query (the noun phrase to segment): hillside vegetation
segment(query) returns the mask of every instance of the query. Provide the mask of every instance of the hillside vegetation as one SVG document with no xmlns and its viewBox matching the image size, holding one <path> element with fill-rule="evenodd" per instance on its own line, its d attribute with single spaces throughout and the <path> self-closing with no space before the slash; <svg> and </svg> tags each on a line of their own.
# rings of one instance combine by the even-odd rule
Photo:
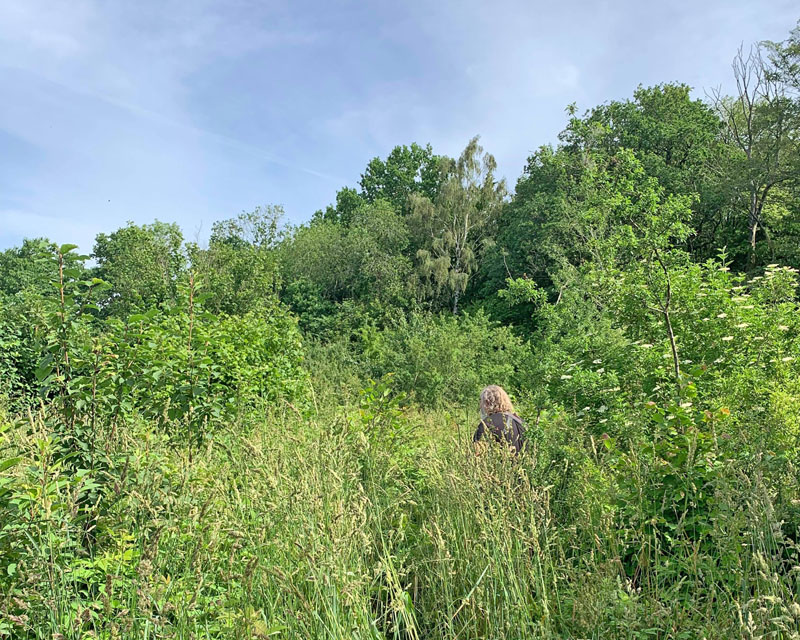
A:
<svg viewBox="0 0 800 640">
<path fill-rule="evenodd" d="M 97 235 L 91 256 L 41 238 L 0 253 L 0 637 L 17 639 L 216 638 L 512 639 L 527 638 L 800 638 L 800 281 L 800 30 L 783 42 L 760 44 L 734 61 L 739 94 L 697 101 L 683 84 L 639 87 L 630 100 L 608 102 L 579 116 L 572 106 L 559 144 L 534 151 L 513 191 L 496 174 L 495 159 L 473 138 L 458 159 L 435 154 L 431 146 L 405 145 L 369 162 L 357 187 L 343 187 L 331 205 L 297 228 L 284 225 L 280 207 L 267 206 L 215 224 L 207 245 L 186 242 L 177 225 L 157 221 Z M 527 450 L 515 458 L 497 446 L 478 456 L 472 450 L 479 391 L 488 383 L 505 386 L 527 424 Z"/>
</svg>

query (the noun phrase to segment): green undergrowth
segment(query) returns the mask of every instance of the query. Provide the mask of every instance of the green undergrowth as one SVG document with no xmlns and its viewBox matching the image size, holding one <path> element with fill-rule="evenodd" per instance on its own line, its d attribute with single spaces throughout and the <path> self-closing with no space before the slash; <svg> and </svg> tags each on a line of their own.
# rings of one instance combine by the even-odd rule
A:
<svg viewBox="0 0 800 640">
<path fill-rule="evenodd" d="M 59 455 L 59 440 L 44 411 L 3 418 L 0 470 L 0 637 L 25 638 L 663 638 L 796 637 L 799 622 L 797 532 L 785 518 L 798 496 L 794 472 L 774 473 L 774 459 L 736 460 L 715 439 L 705 440 L 676 422 L 649 448 L 619 448 L 593 437 L 557 410 L 543 411 L 529 427 L 531 449 L 519 460 L 496 449 L 477 457 L 472 453 L 470 413 L 422 412 L 403 405 L 385 381 L 368 386 L 349 406 L 301 411 L 290 405 L 252 408 L 198 446 L 178 444 L 150 421 L 133 419 L 128 430 L 104 433 L 97 441 L 98 471 L 76 470 Z"/>
</svg>

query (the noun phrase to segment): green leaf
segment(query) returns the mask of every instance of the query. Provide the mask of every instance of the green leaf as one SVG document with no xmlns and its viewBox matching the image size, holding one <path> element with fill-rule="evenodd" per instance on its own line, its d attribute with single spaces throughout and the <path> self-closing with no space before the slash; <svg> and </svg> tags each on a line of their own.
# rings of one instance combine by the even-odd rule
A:
<svg viewBox="0 0 800 640">
<path fill-rule="evenodd" d="M 35 377 L 39 383 L 43 382 L 45 378 L 49 376 L 53 369 L 49 362 L 39 366 L 35 371 Z"/>
<path fill-rule="evenodd" d="M 0 462 L 0 473 L 14 466 L 19 463 L 23 459 L 20 457 L 13 457 L 15 458 L 10 458 Z"/>
<path fill-rule="evenodd" d="M 60 246 L 59 251 L 60 254 L 66 254 L 72 251 L 77 248 L 78 248 L 78 245 L 74 244 L 64 244 Z"/>
</svg>

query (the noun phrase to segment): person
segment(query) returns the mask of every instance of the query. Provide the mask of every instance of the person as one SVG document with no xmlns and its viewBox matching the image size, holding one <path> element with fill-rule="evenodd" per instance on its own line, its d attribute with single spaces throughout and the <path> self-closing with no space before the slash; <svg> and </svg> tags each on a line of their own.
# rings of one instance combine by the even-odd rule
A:
<svg viewBox="0 0 800 640">
<path fill-rule="evenodd" d="M 478 425 L 473 438 L 477 450 L 479 442 L 489 434 L 498 442 L 506 444 L 516 454 L 523 450 L 525 445 L 525 432 L 523 420 L 515 413 L 509 396 L 501 386 L 491 385 L 484 388 L 480 395 L 480 407 L 481 419 Z"/>
</svg>

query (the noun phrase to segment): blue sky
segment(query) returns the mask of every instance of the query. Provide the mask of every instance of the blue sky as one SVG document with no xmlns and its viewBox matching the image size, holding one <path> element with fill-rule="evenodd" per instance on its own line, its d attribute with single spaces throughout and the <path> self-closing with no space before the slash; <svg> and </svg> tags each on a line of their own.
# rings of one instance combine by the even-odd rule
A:
<svg viewBox="0 0 800 640">
<path fill-rule="evenodd" d="M 431 142 L 436 152 L 456 155 L 472 135 L 481 134 L 484 147 L 495 155 L 502 173 L 513 186 L 530 151 L 553 140 L 565 124 L 565 106 L 575 101 L 581 110 L 608 100 L 629 97 L 637 85 L 679 80 L 694 87 L 698 96 L 717 86 L 730 87 L 730 62 L 741 42 L 785 38 L 800 16 L 795 0 L 745 0 L 579 2 L 436 0 L 345 2 L 206 0 L 69 0 L 1 0 L 0 15 L 0 249 L 18 244 L 23 237 L 47 236 L 58 242 L 76 242 L 89 253 L 95 235 L 134 222 L 177 221 L 188 239 L 206 239 L 212 222 L 264 204 L 283 204 L 290 222 L 299 224 L 332 200 L 338 187 L 355 184 L 370 157 L 386 155 L 396 144 Z"/>
</svg>

